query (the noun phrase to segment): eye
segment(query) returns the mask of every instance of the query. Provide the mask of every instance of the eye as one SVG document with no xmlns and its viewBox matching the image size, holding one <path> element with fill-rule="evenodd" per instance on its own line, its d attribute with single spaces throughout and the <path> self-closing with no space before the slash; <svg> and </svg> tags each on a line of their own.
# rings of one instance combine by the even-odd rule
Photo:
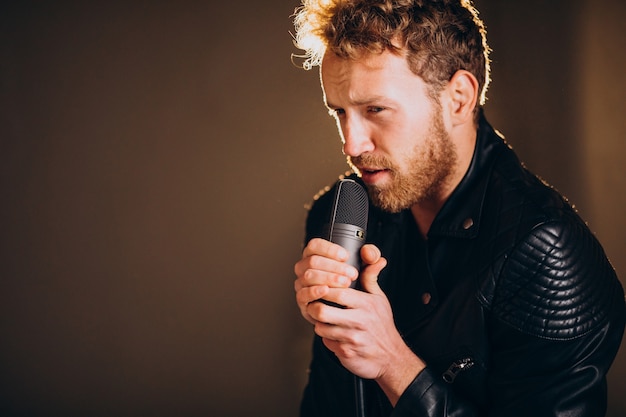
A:
<svg viewBox="0 0 626 417">
<path fill-rule="evenodd" d="M 345 114 L 345 110 L 340 108 L 334 109 L 330 108 L 328 112 L 330 116 L 337 117 L 342 115 Z"/>
<path fill-rule="evenodd" d="M 382 107 L 375 106 L 371 106 L 369 107 L 368 108 L 368 112 L 371 113 L 379 113 L 383 111 L 385 109 Z"/>
</svg>

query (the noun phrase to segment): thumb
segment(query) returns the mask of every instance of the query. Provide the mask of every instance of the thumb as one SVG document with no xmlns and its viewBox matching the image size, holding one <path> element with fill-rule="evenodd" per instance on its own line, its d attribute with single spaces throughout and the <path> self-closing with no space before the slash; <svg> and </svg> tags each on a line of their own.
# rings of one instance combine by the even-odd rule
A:
<svg viewBox="0 0 626 417">
<path fill-rule="evenodd" d="M 367 292 L 373 294 L 382 295 L 384 294 L 378 283 L 378 276 L 387 264 L 386 259 L 382 257 L 380 250 L 374 245 L 369 244 L 362 247 L 361 252 L 361 257 L 365 266 L 362 270 L 359 278 L 362 289 Z"/>
</svg>

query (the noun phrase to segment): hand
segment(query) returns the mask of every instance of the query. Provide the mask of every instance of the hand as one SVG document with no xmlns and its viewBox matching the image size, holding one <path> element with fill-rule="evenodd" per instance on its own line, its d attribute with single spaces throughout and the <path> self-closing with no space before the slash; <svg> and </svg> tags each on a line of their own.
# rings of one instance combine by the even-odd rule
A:
<svg viewBox="0 0 626 417">
<path fill-rule="evenodd" d="M 378 275 L 387 263 L 376 246 L 366 245 L 360 250 L 364 266 L 360 278 L 362 291 L 343 288 L 328 288 L 323 299 L 345 306 L 345 308 L 337 308 L 320 303 L 308 304 L 307 314 L 315 320 L 315 332 L 322 338 L 325 345 L 335 353 L 344 366 L 352 372 L 364 378 L 373 379 L 379 377 L 383 372 L 388 358 L 398 342 L 404 344 L 395 327 L 391 308 L 387 298 L 377 283 Z"/>
<path fill-rule="evenodd" d="M 301 260 L 295 264 L 294 271 L 297 277 L 294 284 L 294 288 L 296 292 L 296 300 L 303 317 L 313 324 L 317 323 L 310 315 L 307 310 L 309 304 L 325 297 L 331 288 L 347 288 L 358 276 L 359 270 L 345 263 L 349 256 L 348 252 L 340 246 L 323 239 L 316 238 L 311 240 L 304 249 Z"/>
<path fill-rule="evenodd" d="M 311 303 L 306 306 L 306 312 L 315 324 L 315 331 L 323 340 L 326 347 L 334 352 L 343 365 L 353 373 L 363 378 L 376 380 L 394 405 L 409 384 L 426 365 L 417 357 L 405 343 L 395 326 L 392 310 L 387 297 L 378 284 L 378 276 L 387 263 L 375 245 L 365 245 L 361 250 L 361 256 L 365 267 L 359 277 L 363 291 L 342 287 L 329 287 L 325 289 L 324 299 L 346 307 L 338 308 L 321 303 Z"/>
</svg>

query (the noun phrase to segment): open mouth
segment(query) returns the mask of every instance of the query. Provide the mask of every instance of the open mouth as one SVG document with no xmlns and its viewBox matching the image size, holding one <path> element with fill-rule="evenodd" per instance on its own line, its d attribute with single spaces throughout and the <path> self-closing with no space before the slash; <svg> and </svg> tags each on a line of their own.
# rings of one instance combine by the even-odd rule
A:
<svg viewBox="0 0 626 417">
<path fill-rule="evenodd" d="M 361 177 L 365 183 L 373 183 L 380 179 L 382 175 L 390 171 L 387 169 L 381 168 L 359 167 L 358 169 L 361 174 Z"/>
<path fill-rule="evenodd" d="M 376 168 L 364 167 L 360 167 L 358 168 L 360 172 L 366 174 L 371 175 L 381 172 L 389 171 L 385 168 Z"/>
</svg>

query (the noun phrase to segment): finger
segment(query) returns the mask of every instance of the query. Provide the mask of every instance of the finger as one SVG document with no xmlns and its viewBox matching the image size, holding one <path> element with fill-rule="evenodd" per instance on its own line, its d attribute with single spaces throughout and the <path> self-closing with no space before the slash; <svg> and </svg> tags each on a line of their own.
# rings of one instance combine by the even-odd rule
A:
<svg viewBox="0 0 626 417">
<path fill-rule="evenodd" d="M 322 338 L 324 345 L 336 355 L 342 361 L 353 361 L 362 356 L 356 347 L 349 343 L 346 343 L 342 341 L 338 341 L 328 338 Z M 355 371 L 355 374 L 358 374 L 358 371 Z"/>
<path fill-rule="evenodd" d="M 328 287 L 322 286 L 315 286 L 313 287 L 306 287 L 296 292 L 296 301 L 299 308 L 302 316 L 309 322 L 316 325 L 316 320 L 309 314 L 308 307 L 311 304 L 313 304 L 318 301 L 328 293 Z"/>
<path fill-rule="evenodd" d="M 360 249 L 360 254 L 362 259 L 365 264 L 372 264 L 376 262 L 380 259 L 382 255 L 380 249 L 376 246 L 372 244 L 366 244 Z"/>
<path fill-rule="evenodd" d="M 297 262 L 294 267 L 294 271 L 297 277 L 302 280 L 302 285 L 320 285 L 324 284 L 333 285 L 333 280 L 338 281 L 342 281 L 341 277 L 347 278 L 347 282 L 337 283 L 341 286 L 347 286 L 351 282 L 358 277 L 359 271 L 351 265 L 318 255 L 312 255 Z"/>
<path fill-rule="evenodd" d="M 311 286 L 309 287 L 305 287 L 300 290 L 296 292 L 296 300 L 298 304 L 301 308 L 307 306 L 307 305 L 324 297 L 328 294 L 329 290 L 328 286 Z"/>
<path fill-rule="evenodd" d="M 361 287 L 367 292 L 372 294 L 383 295 L 384 293 L 378 284 L 378 276 L 387 264 L 386 259 L 382 257 L 379 249 L 373 245 L 365 245 L 361 251 L 362 259 L 367 266 L 361 271 L 360 278 Z"/>
<path fill-rule="evenodd" d="M 303 251 L 303 258 L 313 255 L 319 255 L 327 258 L 334 259 L 341 262 L 344 262 L 348 260 L 349 256 L 348 252 L 341 246 L 324 239 L 318 238 L 314 238 L 309 241 Z"/>
<path fill-rule="evenodd" d="M 345 329 L 338 326 L 331 325 L 321 322 L 316 322 L 315 325 L 314 330 L 317 335 L 321 337 L 325 340 L 331 342 L 336 346 L 340 344 L 349 345 L 354 345 L 356 340 L 355 334 L 359 332 L 354 332 Z M 336 352 L 336 348 L 331 348 L 332 351 Z"/>
<path fill-rule="evenodd" d="M 306 307 L 306 314 L 314 320 L 316 325 L 316 333 L 322 337 L 328 337 L 337 340 L 341 340 L 340 335 L 347 331 L 347 329 L 353 329 L 364 330 L 361 323 L 358 311 L 347 308 L 338 307 L 337 305 L 330 305 L 326 302 L 333 300 L 341 301 L 341 298 L 329 295 L 334 289 L 330 289 L 328 294 L 318 302 L 309 303 Z M 357 291 L 350 289 L 344 290 L 334 290 L 335 291 Z"/>
<path fill-rule="evenodd" d="M 363 332 L 358 329 L 330 324 L 318 321 L 316 321 L 314 329 L 316 334 L 325 340 L 333 343 L 335 347 L 330 349 L 337 353 L 336 348 L 341 345 L 345 348 L 355 348 L 364 342 Z M 341 353 L 344 355 L 349 351 L 345 351 Z"/>
</svg>

